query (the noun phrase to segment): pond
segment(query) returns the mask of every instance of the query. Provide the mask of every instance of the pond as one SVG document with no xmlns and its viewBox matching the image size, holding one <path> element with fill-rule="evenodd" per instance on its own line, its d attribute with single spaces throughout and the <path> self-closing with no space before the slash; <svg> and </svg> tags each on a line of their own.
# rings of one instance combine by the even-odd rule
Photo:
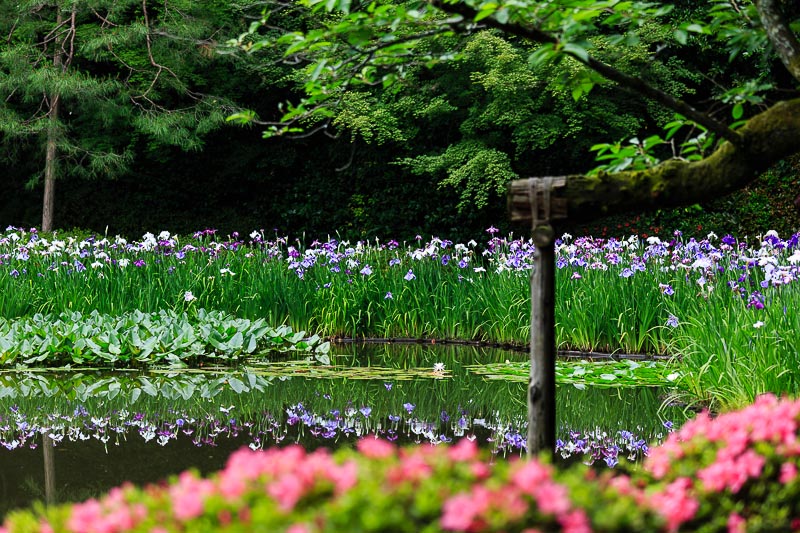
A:
<svg viewBox="0 0 800 533">
<path fill-rule="evenodd" d="M 334 345 L 327 365 L 301 355 L 292 358 L 282 354 L 269 363 L 251 363 L 239 368 L 164 369 L 108 372 L 77 369 L 0 372 L 0 515 L 36 500 L 69 501 L 85 499 L 127 481 L 143 485 L 193 467 L 205 473 L 221 469 L 231 451 L 246 445 L 254 449 L 297 442 L 307 448 L 351 446 L 364 435 L 376 435 L 401 443 L 441 443 L 469 437 L 490 450 L 499 458 L 524 453 L 526 415 L 524 370 L 527 352 L 456 344 L 370 343 Z M 681 408 L 663 404 L 668 391 L 664 386 L 632 386 L 630 368 L 643 368 L 638 376 L 669 375 L 666 363 L 632 363 L 615 367 L 589 362 L 559 363 L 557 395 L 558 459 L 613 466 L 624 457 L 637 461 L 647 450 L 647 444 L 661 440 L 670 428 L 679 426 L 687 417 Z M 599 373 L 602 377 L 593 381 L 587 377 Z"/>
</svg>

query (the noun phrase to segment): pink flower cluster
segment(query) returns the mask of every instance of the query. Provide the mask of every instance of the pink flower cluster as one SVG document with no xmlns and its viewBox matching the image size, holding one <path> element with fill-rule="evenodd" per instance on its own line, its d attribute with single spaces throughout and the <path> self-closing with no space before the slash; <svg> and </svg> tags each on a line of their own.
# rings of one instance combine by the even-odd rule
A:
<svg viewBox="0 0 800 533">
<path fill-rule="evenodd" d="M 559 524 L 564 532 L 579 533 L 587 533 L 591 531 L 588 518 L 582 510 L 572 508 L 567 488 L 555 482 L 552 478 L 552 468 L 534 460 L 527 462 L 519 462 L 508 483 L 491 489 L 479 484 L 474 485 L 470 492 L 458 494 L 446 500 L 443 507 L 443 513 L 440 524 L 444 530 L 473 532 L 484 531 L 493 531 L 493 517 L 500 517 L 501 523 L 511 522 L 522 519 L 530 511 L 532 499 L 541 514 L 550 516 Z"/>
<path fill-rule="evenodd" d="M 682 524 L 692 519 L 695 515 L 699 507 L 699 501 L 691 495 L 692 481 L 688 478 L 684 477 L 680 477 L 666 486 L 664 490 L 652 494 L 649 500 L 651 507 L 658 512 L 666 519 L 668 531 L 673 532 L 677 531 Z"/>
<path fill-rule="evenodd" d="M 128 502 L 126 495 L 133 492 L 133 487 L 128 485 L 121 487 L 114 488 L 101 500 L 91 499 L 83 503 L 74 505 L 68 523 L 68 528 L 75 533 L 116 533 L 130 530 L 147 517 L 147 510 L 143 504 Z"/>
<path fill-rule="evenodd" d="M 258 452 L 245 448 L 233 453 L 224 469 L 213 479 L 204 479 L 189 471 L 183 473 L 165 489 L 173 519 L 178 523 L 185 523 L 206 513 L 208 499 L 217 496 L 227 503 L 235 504 L 248 491 L 260 486 L 277 504 L 281 511 L 289 513 L 303 496 L 328 483 L 332 486 L 334 494 L 340 494 L 357 484 L 357 467 L 354 461 L 337 464 L 327 450 L 320 450 L 307 454 L 299 445 L 280 449 L 276 448 L 263 452 Z M 147 517 L 147 510 L 143 504 L 126 502 L 125 494 L 133 487 L 113 488 L 105 498 L 74 505 L 67 526 L 73 533 L 118 533 L 131 530 Z M 229 511 L 222 511 L 218 517 L 221 523 L 230 522 L 232 517 Z M 247 512 L 240 512 L 237 517 L 240 522 L 246 522 L 249 518 Z M 160 489 L 156 487 L 149 487 L 148 492 L 157 497 Z"/>
<path fill-rule="evenodd" d="M 673 530 L 693 517 L 699 506 L 697 498 L 701 490 L 710 494 L 726 491 L 736 495 L 747 482 L 761 476 L 767 459 L 753 449 L 758 443 L 766 443 L 786 460 L 780 466 L 779 482 L 786 485 L 797 477 L 797 466 L 791 459 L 800 455 L 800 441 L 797 434 L 800 411 L 800 400 L 779 399 L 772 394 L 759 396 L 753 404 L 739 411 L 726 413 L 714 418 L 705 412 L 683 426 L 678 432 L 672 433 L 662 445 L 652 449 L 644 467 L 657 479 L 662 479 L 674 472 L 673 465 L 676 460 L 698 460 L 696 476 L 699 486 L 689 478 L 679 477 L 669 484 L 663 492 L 652 495 L 651 504 L 667 519 L 669 528 Z M 732 514 L 729 518 L 729 531 L 738 531 L 744 528 L 744 518 Z M 710 464 L 706 464 L 709 448 L 716 451 Z"/>
<path fill-rule="evenodd" d="M 652 449 L 644 467 L 657 479 L 663 478 L 670 470 L 671 463 L 708 447 L 702 443 L 715 444 L 718 450 L 714 463 L 702 469 L 698 474 L 706 489 L 714 491 L 728 489 L 735 494 L 748 479 L 759 476 L 765 461 L 751 449 L 754 444 L 761 442 L 772 444 L 780 455 L 790 457 L 800 455 L 800 442 L 797 435 L 800 400 L 780 400 L 773 395 L 762 395 L 751 405 L 739 411 L 726 413 L 712 419 L 707 412 L 701 413 L 693 420 L 685 424 L 679 431 L 672 433 L 662 445 Z"/>
<path fill-rule="evenodd" d="M 352 460 L 338 465 L 327 450 L 321 449 L 308 454 L 301 446 L 294 445 L 283 449 L 274 448 L 261 453 L 244 448 L 231 455 L 225 469 L 219 474 L 218 481 L 219 492 L 228 500 L 236 500 L 248 487 L 248 482 L 262 478 L 266 480 L 266 491 L 278 504 L 283 511 L 291 511 L 303 496 L 311 492 L 322 483 L 331 483 L 335 494 L 340 494 L 357 484 L 357 466 Z"/>
</svg>

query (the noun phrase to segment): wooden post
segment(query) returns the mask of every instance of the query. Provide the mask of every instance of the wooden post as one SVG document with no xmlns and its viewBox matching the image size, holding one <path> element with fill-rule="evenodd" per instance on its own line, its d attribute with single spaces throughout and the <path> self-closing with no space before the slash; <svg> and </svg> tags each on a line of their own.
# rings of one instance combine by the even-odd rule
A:
<svg viewBox="0 0 800 533">
<path fill-rule="evenodd" d="M 554 307 L 555 286 L 554 265 L 554 230 L 549 224 L 540 224 L 533 228 L 533 241 L 538 252 L 531 278 L 531 330 L 530 353 L 530 372 L 527 399 L 528 413 L 527 453 L 529 457 L 537 455 L 543 450 L 555 451 L 555 361 L 556 357 Z"/>
<path fill-rule="evenodd" d="M 512 220 L 532 220 L 532 239 L 537 251 L 531 278 L 531 317 L 530 372 L 527 398 L 528 416 L 527 451 L 529 458 L 545 450 L 555 453 L 555 363 L 556 357 L 555 334 L 555 260 L 554 245 L 555 231 L 551 224 L 552 220 L 566 218 L 566 203 L 564 199 L 550 197 L 553 191 L 566 185 L 566 177 L 555 178 L 549 177 L 515 181 L 510 185 L 508 200 Z"/>
</svg>

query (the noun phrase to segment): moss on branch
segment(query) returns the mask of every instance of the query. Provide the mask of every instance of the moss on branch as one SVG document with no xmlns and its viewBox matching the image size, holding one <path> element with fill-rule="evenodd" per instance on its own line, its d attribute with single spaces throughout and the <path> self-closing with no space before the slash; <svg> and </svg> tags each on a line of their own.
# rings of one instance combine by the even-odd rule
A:
<svg viewBox="0 0 800 533">
<path fill-rule="evenodd" d="M 746 141 L 742 149 L 725 142 L 708 157 L 700 161 L 668 160 L 650 169 L 612 173 L 601 172 L 593 175 L 568 175 L 566 186 L 556 193 L 567 201 L 567 218 L 572 222 L 588 222 L 608 215 L 634 210 L 643 211 L 691 205 L 721 196 L 742 188 L 757 178 L 759 174 L 775 163 L 800 151 L 800 99 L 780 102 L 750 120 L 739 132 Z M 509 187 L 509 208 L 511 220 L 531 220 L 528 180 L 514 180 Z"/>
</svg>

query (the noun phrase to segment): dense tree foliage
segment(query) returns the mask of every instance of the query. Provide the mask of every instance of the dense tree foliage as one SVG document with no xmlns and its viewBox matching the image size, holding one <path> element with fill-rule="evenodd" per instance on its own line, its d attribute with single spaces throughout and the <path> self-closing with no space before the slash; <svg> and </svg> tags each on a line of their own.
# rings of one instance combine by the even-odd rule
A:
<svg viewBox="0 0 800 533">
<path fill-rule="evenodd" d="M 285 56 L 304 63 L 305 97 L 269 126 L 268 135 L 289 135 L 308 129 L 327 131 L 341 122 L 337 117 L 354 92 L 380 83 L 385 91 L 406 82 L 418 64 L 435 65 L 465 58 L 465 49 L 450 42 L 454 35 L 471 35 L 488 27 L 534 48 L 526 57 L 532 66 L 559 65 L 556 87 L 578 100 L 604 81 L 675 114 L 664 137 L 654 134 L 640 141 L 593 146 L 608 164 L 591 174 L 567 176 L 564 194 L 574 220 L 586 220 L 637 206 L 653 208 L 690 204 L 714 193 L 723 194 L 740 188 L 756 178 L 759 172 L 800 150 L 797 136 L 800 101 L 783 100 L 748 119 L 744 104 L 763 102 L 761 92 L 775 87 L 775 77 L 765 80 L 765 71 L 711 96 L 729 106 L 732 119 L 718 116 L 712 109 L 702 109 L 670 86 L 663 87 L 648 78 L 655 64 L 668 65 L 656 52 L 631 70 L 619 48 L 636 48 L 653 29 L 670 29 L 669 40 L 659 39 L 658 46 L 685 45 L 691 32 L 723 43 L 731 58 L 765 49 L 782 62 L 794 86 L 799 78 L 796 62 L 800 62 L 800 46 L 791 25 L 798 14 L 781 2 L 768 0 L 739 4 L 713 2 L 706 21 L 662 22 L 673 6 L 654 2 L 590 2 L 578 0 L 559 4 L 439 0 L 354 4 L 349 1 L 308 0 L 301 3 L 313 12 L 332 14 L 305 32 L 290 32 L 279 38 L 243 36 L 238 43 L 249 51 L 276 44 L 285 46 Z M 478 207 L 487 200 L 487 181 L 505 182 L 513 172 L 507 159 L 480 140 L 460 150 L 451 144 L 437 159 L 422 162 L 422 168 L 460 167 L 442 182 L 462 185 L 462 207 L 477 200 Z M 511 190 L 512 217 L 523 218 L 526 204 L 524 186 Z M 661 165 L 657 147 L 670 143 L 673 157 Z M 678 144 L 675 135 L 688 127 L 698 133 Z M 503 110 L 520 110 L 511 98 Z M 495 133 L 505 125 L 501 122 L 488 129 Z M 252 114 L 241 114 L 241 120 L 253 120 Z M 471 80 L 480 86 L 480 75 Z M 526 91 L 537 91 L 531 84 Z"/>
<path fill-rule="evenodd" d="M 443 3 L 437 11 L 426 2 L 364 4 L 303 2 L 281 5 L 256 2 L 167 3 L 168 9 L 138 1 L 112 3 L 117 10 L 103 11 L 104 2 L 61 2 L 63 19 L 76 10 L 75 57 L 63 79 L 59 176 L 116 177 L 115 181 L 65 179 L 59 186 L 57 225 L 137 235 L 158 227 L 186 233 L 204 225 L 243 232 L 256 228 L 316 236 L 336 232 L 348 237 L 384 236 L 405 239 L 434 232 L 451 238 L 472 238 L 490 225 L 504 225 L 506 183 L 520 177 L 577 173 L 600 164 L 608 170 L 643 169 L 674 155 L 687 159 L 708 155 L 715 145 L 713 135 L 651 98 L 643 98 L 595 74 L 581 61 L 584 53 L 675 98 L 683 98 L 715 122 L 732 127 L 794 93 L 796 83 L 768 43 L 754 3 L 706 3 L 674 2 L 634 12 L 630 3 L 593 2 L 601 10 L 584 8 L 585 2 L 570 2 L 574 14 L 551 13 L 547 20 L 562 45 L 540 46 L 497 25 L 521 18 L 512 4 Z M 0 88 L 4 98 L 2 139 L 7 193 L 0 214 L 6 223 L 38 226 L 52 84 L 55 2 L 3 3 Z M 578 224 L 566 229 L 604 234 L 682 230 L 758 232 L 781 223 L 783 232 L 800 227 L 793 203 L 798 165 L 790 160 L 770 170 L 748 190 L 685 208 Z M 360 32 L 381 9 L 388 24 L 410 7 L 418 7 L 418 25 L 401 23 L 354 76 L 333 68 L 383 30 L 380 23 L 356 36 L 345 33 L 353 17 Z M 237 104 L 252 109 L 257 127 L 213 130 Z M 147 113 L 133 103 L 156 77 L 162 113 Z M 345 83 L 332 100 L 313 94 L 328 83 Z M 480 7 L 481 21 L 446 11 L 458 7 Z M 219 44 L 234 36 L 253 53 L 241 54 Z M 147 35 L 158 64 L 171 68 L 176 76 L 158 72 L 148 59 Z M 339 47 L 307 50 L 303 46 L 318 37 Z M 264 24 L 248 27 L 264 6 L 273 8 Z M 100 91 L 97 96 L 83 88 L 68 89 L 71 78 Z M 228 108 L 212 106 L 209 94 Z M 261 140 L 264 129 L 274 138 Z"/>
<path fill-rule="evenodd" d="M 4 3 L 0 15 L 0 30 L 6 39 L 0 57 L 0 94 L 6 103 L 0 112 L 0 130 L 6 154 L 16 163 L 21 153 L 43 162 L 34 166 L 28 185 L 46 182 L 42 229 L 51 230 L 53 222 L 54 182 L 57 177 L 111 178 L 130 170 L 136 152 L 174 145 L 188 151 L 203 148 L 203 136 L 224 123 L 225 116 L 237 110 L 231 99 L 209 83 L 225 74 L 213 71 L 225 68 L 214 52 L 220 31 L 229 32 L 237 18 L 227 2 L 199 3 L 179 0 L 162 4 L 140 0 L 112 1 L 34 1 Z"/>
</svg>

